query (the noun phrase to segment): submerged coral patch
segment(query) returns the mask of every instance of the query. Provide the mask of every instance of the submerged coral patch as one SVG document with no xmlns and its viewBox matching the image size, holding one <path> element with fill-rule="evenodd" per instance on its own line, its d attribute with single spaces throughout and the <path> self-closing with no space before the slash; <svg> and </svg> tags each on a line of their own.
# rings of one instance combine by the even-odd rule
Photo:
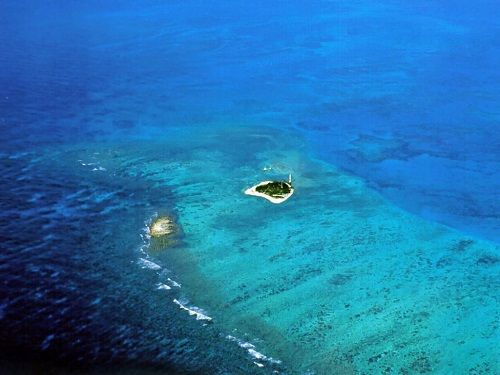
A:
<svg viewBox="0 0 500 375">
<path fill-rule="evenodd" d="M 173 233 L 175 230 L 175 225 L 171 217 L 166 216 L 164 217 L 159 217 L 155 220 L 152 223 L 150 227 L 150 233 L 152 237 L 159 237 L 166 236 Z"/>
<path fill-rule="evenodd" d="M 178 232 L 178 226 L 175 222 L 173 218 L 169 216 L 161 216 L 153 220 L 149 227 L 149 233 L 151 237 L 151 244 L 153 249 L 158 249 L 163 248 L 172 244 L 174 235 Z"/>
</svg>

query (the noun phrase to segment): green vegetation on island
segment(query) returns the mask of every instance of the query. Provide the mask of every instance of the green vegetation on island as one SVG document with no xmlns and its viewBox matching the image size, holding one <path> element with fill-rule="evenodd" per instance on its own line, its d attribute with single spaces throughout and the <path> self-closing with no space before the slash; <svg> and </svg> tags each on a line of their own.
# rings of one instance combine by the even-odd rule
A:
<svg viewBox="0 0 500 375">
<path fill-rule="evenodd" d="M 275 204 L 281 203 L 285 201 L 293 194 L 294 190 L 292 183 L 291 175 L 289 175 L 288 182 L 284 181 L 264 181 L 246 190 L 245 189 L 245 194 L 264 198 L 269 201 Z"/>
<path fill-rule="evenodd" d="M 292 189 L 292 185 L 287 182 L 281 181 L 273 181 L 266 184 L 254 187 L 257 192 L 268 195 L 272 197 L 282 197 L 290 193 Z"/>
</svg>

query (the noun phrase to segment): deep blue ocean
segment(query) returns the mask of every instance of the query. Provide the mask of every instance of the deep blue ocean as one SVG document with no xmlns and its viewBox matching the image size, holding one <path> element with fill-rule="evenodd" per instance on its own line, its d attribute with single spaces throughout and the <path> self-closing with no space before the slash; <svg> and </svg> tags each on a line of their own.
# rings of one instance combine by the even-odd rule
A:
<svg viewBox="0 0 500 375">
<path fill-rule="evenodd" d="M 240 374 L 500 374 L 500 4 L 496 1 L 263 1 L 2 1 L 0 8 L 0 373 Z M 264 179 L 285 179 L 292 173 L 296 194 L 279 206 L 242 193 L 245 189 Z M 173 217 L 180 228 L 172 245 L 158 251 L 152 244 L 148 227 L 161 214 Z"/>
</svg>

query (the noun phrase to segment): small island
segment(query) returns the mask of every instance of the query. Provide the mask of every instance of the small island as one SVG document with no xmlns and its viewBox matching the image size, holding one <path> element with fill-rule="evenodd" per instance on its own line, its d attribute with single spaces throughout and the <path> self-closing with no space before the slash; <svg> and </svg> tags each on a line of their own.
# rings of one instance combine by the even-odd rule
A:
<svg viewBox="0 0 500 375">
<path fill-rule="evenodd" d="M 294 191 L 292 184 L 291 174 L 289 178 L 288 182 L 284 181 L 264 181 L 246 190 L 245 193 L 247 195 L 257 196 L 266 199 L 272 203 L 277 204 L 281 203 L 285 201 L 292 195 Z"/>
</svg>

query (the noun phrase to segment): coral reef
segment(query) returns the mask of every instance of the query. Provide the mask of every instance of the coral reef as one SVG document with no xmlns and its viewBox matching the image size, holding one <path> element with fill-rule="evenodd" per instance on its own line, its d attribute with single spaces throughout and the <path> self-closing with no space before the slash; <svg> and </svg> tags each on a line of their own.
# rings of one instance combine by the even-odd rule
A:
<svg viewBox="0 0 500 375">
<path fill-rule="evenodd" d="M 178 231 L 178 226 L 175 222 L 173 218 L 169 216 L 160 216 L 153 220 L 149 227 L 149 232 L 151 236 L 151 247 L 156 250 L 172 245 L 174 242 L 174 236 Z"/>
</svg>

